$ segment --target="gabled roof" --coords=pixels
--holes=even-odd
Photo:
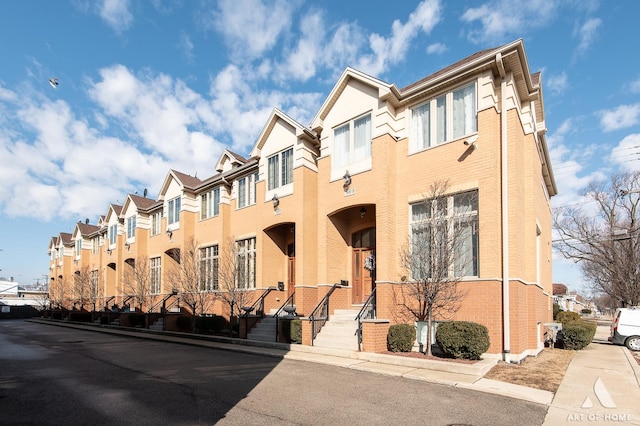
[[[72,234],[70,233],[61,232],[59,235],[57,243],[59,245],[61,244],[65,246],[73,246],[74,244],[72,238]]]
[[[93,234],[97,233],[100,229],[100,227],[83,222],[77,222],[72,235],[72,239],[75,239],[80,232],[81,237],[86,238],[90,237]]]
[[[172,169],[170,169],[164,181],[159,194],[158,199],[159,202],[162,202],[172,180],[174,180],[181,186],[183,190],[194,192],[196,187],[201,184],[202,181],[200,179]]]
[[[242,156],[230,150],[225,149],[221,155],[216,166],[216,171],[219,173],[223,173],[225,170],[225,164],[230,162],[232,168],[238,167],[248,162],[248,160]]]
[[[295,129],[296,138],[304,138],[308,140],[317,142],[317,136],[315,132],[309,128],[301,124],[277,108],[274,108],[261,132],[253,149],[251,152],[252,157],[261,157],[261,150],[278,121],[281,120]]]
[[[122,206],[120,205],[114,204],[110,204],[107,214],[105,215],[104,222],[106,224],[110,223],[109,222],[110,217],[113,215],[118,219],[122,211]]]
[[[162,204],[162,202],[145,197],[142,197],[135,194],[128,194],[122,209],[123,214],[128,208],[131,203],[136,207],[139,212],[147,212],[157,206]]]

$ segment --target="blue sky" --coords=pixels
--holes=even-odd
[[[46,1],[0,2],[0,259],[0,275],[28,284],[48,273],[47,249],[51,237],[72,230],[76,222],[88,218],[94,224],[111,202],[122,203],[127,194],[147,188],[151,197],[155,197],[170,168],[203,178],[212,175],[221,150],[227,147],[246,156],[272,109],[277,107],[307,125],[345,67],[352,66],[401,88],[475,52],[523,38],[532,72],[542,71],[548,142],[559,193],[553,200],[555,207],[582,202],[578,191],[594,178],[604,178],[617,171],[640,168],[640,37],[637,27],[640,2],[629,0],[610,2],[590,0],[387,1],[264,1],[94,0]],[[553,279],[579,291],[583,282],[577,267],[555,255]],[[48,83],[53,76],[60,82],[55,90]]]

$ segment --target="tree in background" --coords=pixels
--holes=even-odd
[[[255,271],[255,255],[248,254],[240,244],[244,243],[237,241],[232,236],[226,242],[221,250],[219,260],[218,280],[219,286],[219,297],[229,306],[230,320],[233,330],[234,321],[243,313],[242,308],[251,304],[253,296],[250,290],[254,285],[252,282],[252,277]]]
[[[91,303],[92,287],[92,275],[89,266],[84,265],[74,273],[73,290],[73,306],[74,308],[77,302],[82,310],[87,305]]]
[[[618,306],[640,306],[640,240],[639,235],[640,171],[615,174],[607,181],[592,181],[581,193],[585,201],[579,204],[556,208],[553,213],[553,224],[558,236],[554,247],[567,258],[579,264],[587,283],[596,294],[606,294],[616,301]]]
[[[150,307],[153,302],[154,297],[151,293],[150,285],[151,275],[150,264],[148,256],[143,256],[125,262],[126,265],[123,274],[123,280],[124,294],[128,297],[133,297],[138,303],[139,309],[142,310],[144,306]]]
[[[433,337],[431,332],[433,318],[442,320],[451,318],[458,309],[462,300],[466,294],[458,285],[463,276],[477,276],[477,190],[450,195],[448,181],[436,181],[430,187],[422,202],[412,204],[411,223],[411,234],[400,254],[401,264],[407,273],[396,295],[396,303],[415,320],[427,322],[426,348],[419,348],[430,356]]]

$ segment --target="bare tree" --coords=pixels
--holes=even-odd
[[[52,308],[55,307],[59,309],[63,308],[66,300],[68,299],[69,285],[67,278],[63,276],[59,276],[59,277],[53,280],[49,288],[49,297]]]
[[[427,322],[427,333],[426,350],[426,354],[431,355],[432,333],[432,320],[437,319],[450,319],[459,308],[460,303],[466,294],[458,285],[464,275],[477,275],[477,191],[448,195],[449,186],[447,181],[436,181],[430,187],[422,202],[412,205],[411,235],[400,253],[401,264],[407,273],[396,297],[396,302],[405,312],[417,320]]]
[[[85,305],[90,303],[91,299],[92,275],[89,266],[84,265],[74,273],[73,291],[74,303],[73,301],[74,308],[76,303],[80,304],[81,309],[83,309]]]
[[[592,181],[582,192],[585,202],[578,205],[555,208],[553,214],[553,223],[558,236],[554,247],[567,258],[579,263],[585,279],[596,294],[605,294],[616,300],[618,306],[640,305],[640,239],[639,233],[640,171],[615,174],[607,181]]]
[[[148,256],[143,256],[126,262],[126,266],[124,267],[123,278],[124,292],[127,297],[132,297],[137,301],[139,309],[142,311],[144,306],[149,306],[152,302],[153,296],[151,295],[150,280],[151,275],[149,259]]]
[[[240,316],[243,312],[242,308],[249,305],[253,300],[253,296],[250,290],[251,284],[252,264],[255,268],[255,258],[249,254],[239,249],[238,242],[231,236],[220,250],[218,275],[219,291],[218,296],[229,306],[230,320],[232,326],[235,319]]]
[[[38,279],[35,286],[35,290],[37,291],[35,298],[41,310],[45,310],[53,306],[53,302],[50,297],[50,293],[49,284],[46,279],[42,284]]]
[[[196,317],[205,314],[210,308],[214,302],[216,294],[214,292],[213,278],[217,268],[209,262],[215,260],[204,256],[201,253],[206,250],[198,248],[198,242],[192,237],[181,251],[176,263],[167,272],[167,277],[169,281],[178,292],[181,301],[191,308],[193,325],[195,331]]]

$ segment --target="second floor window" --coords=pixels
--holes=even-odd
[[[332,159],[332,167],[335,169],[354,163],[371,158],[371,113],[351,121],[334,129],[334,143]]]
[[[92,239],[92,254],[97,254],[99,251],[100,244],[100,240],[99,237],[97,237]]]
[[[410,152],[414,152],[471,134],[477,131],[476,85],[473,83],[444,94],[411,109],[411,129]]]
[[[127,239],[130,239],[135,237],[136,220],[136,216],[132,216],[127,218]]]
[[[151,220],[151,236],[160,234],[161,230],[162,211],[160,211],[153,214],[152,213]]]
[[[79,258],[81,254],[82,242],[82,240],[78,239],[80,240],[76,240],[75,249],[75,254],[77,258]]]
[[[114,245],[116,244],[117,232],[117,224],[115,224],[110,226],[108,231],[109,235],[109,245]]]
[[[242,208],[256,203],[256,186],[259,174],[255,173],[242,178],[237,181],[237,208]]]
[[[150,258],[150,274],[149,278],[150,288],[150,294],[159,294],[161,291],[161,257]]]
[[[292,183],[293,179],[293,148],[290,148],[282,152],[268,158],[268,190],[270,190]]]
[[[167,204],[168,212],[168,218],[167,225],[170,225],[179,222],[180,217],[181,201],[181,197],[176,197],[176,198],[169,200]]]
[[[205,219],[219,215],[220,193],[220,189],[219,187],[201,195],[201,219]]]

